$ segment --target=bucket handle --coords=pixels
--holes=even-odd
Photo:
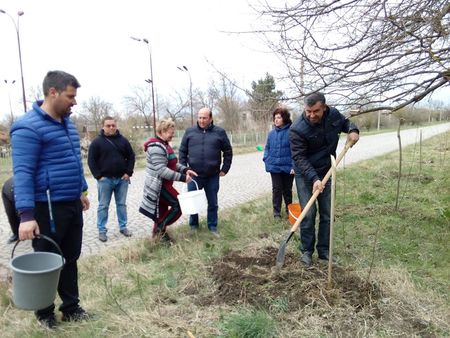
[[[63,254],[61,249],[57,243],[54,240],[47,236],[42,234],[40,234],[35,236],[36,239],[44,239],[52,243],[56,248],[60,254],[60,255],[62,258],[62,265],[64,266],[65,263],[64,260]],[[11,259],[13,259],[15,250],[17,246],[21,240],[18,240],[15,244],[11,253]]]
[[[296,220],[298,219],[298,216],[295,216],[289,208],[288,207],[288,211],[291,216]]]
[[[293,214],[289,208],[288,210],[289,214],[296,220],[299,218]]]
[[[197,182],[193,179],[191,180],[195,183],[196,189],[197,190],[199,190]],[[187,191],[187,185],[189,184],[185,183],[187,184],[183,187],[183,191]]]

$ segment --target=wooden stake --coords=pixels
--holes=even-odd
[[[328,288],[332,289],[332,276],[333,242],[334,231],[335,209],[335,203],[336,181],[336,162],[334,157],[330,155],[331,159],[331,170],[332,174],[331,193],[331,199],[330,222],[330,227],[329,250],[328,273]]]

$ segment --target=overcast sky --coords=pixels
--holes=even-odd
[[[177,66],[186,65],[190,72],[194,88],[206,89],[209,81],[219,76],[210,63],[238,82],[240,86],[249,89],[252,81],[264,78],[266,71],[276,77],[281,74],[282,68],[275,55],[271,54],[261,39],[253,34],[231,34],[226,32],[244,32],[264,26],[246,0],[130,0],[126,1],[98,0],[59,1],[55,0],[0,0],[0,9],[5,10],[17,23],[17,11],[24,11],[24,15],[20,17],[20,31],[23,67],[26,91],[41,86],[42,80],[48,70],[63,70],[76,75],[82,86],[78,91],[78,106],[72,111],[79,112],[82,102],[93,96],[98,96],[113,104],[116,111],[123,111],[122,98],[132,93],[132,87],[146,84],[144,80],[150,78],[148,47],[144,43],[133,41],[130,36],[149,39],[151,47],[155,90],[160,97],[167,97],[175,91],[187,92],[189,85],[189,75],[178,70]],[[16,31],[12,20],[6,14],[0,14],[0,120],[10,114],[9,96],[16,116],[22,114],[23,108]],[[442,100],[450,104],[450,86],[433,95],[433,99]],[[281,0],[271,0],[270,3],[285,3]],[[283,89],[284,83],[277,83],[277,88]],[[249,0],[254,4],[259,0]],[[16,79],[15,85],[9,84]]]
[[[42,80],[48,70],[60,69],[71,73],[77,77],[82,86],[78,91],[78,105],[92,96],[100,96],[105,100],[113,103],[116,110],[120,110],[122,97],[131,93],[132,86],[145,85],[144,80],[150,78],[149,55],[146,44],[131,40],[130,36],[149,39],[151,47],[155,90],[161,96],[167,96],[175,90],[181,92],[189,90],[189,77],[176,67],[185,64],[190,72],[194,88],[198,87],[204,90],[211,78],[217,78],[217,74],[208,62],[228,74],[248,89],[250,82],[264,77],[267,70],[275,76],[278,68],[276,58],[268,53],[264,44],[253,35],[240,35],[224,33],[247,31],[257,26],[257,17],[245,0],[139,0],[117,1],[91,0],[67,1],[45,0],[2,0],[0,6],[17,21],[17,11],[25,11],[19,22],[25,89],[41,86]],[[0,112],[0,119],[10,113],[8,96],[10,95],[14,113],[18,115],[22,114],[20,73],[16,32],[12,20],[6,15],[0,14]],[[15,85],[5,85],[5,78],[10,83],[16,79]],[[81,108],[74,107],[75,112]]]

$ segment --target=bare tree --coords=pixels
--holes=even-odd
[[[178,127],[180,127],[179,123],[185,120],[189,117],[190,120],[190,100],[189,95],[186,100],[185,95],[176,91],[167,99],[163,99],[160,106],[172,120],[176,122]]]
[[[450,80],[450,3],[446,0],[402,0],[398,1],[378,0],[354,0],[340,1],[300,0],[295,4],[277,8],[265,1],[258,10],[263,17],[269,18],[269,28],[260,31],[268,40],[271,47],[280,57],[287,69],[287,78],[291,80],[293,90],[301,94],[290,97],[296,99],[313,91],[322,90],[333,97],[334,103],[348,109],[353,109],[352,114],[357,115],[372,111],[383,110],[396,111],[412,103],[419,101],[440,87],[447,86]]]
[[[33,103],[36,101],[45,99],[44,98],[43,89],[41,85],[37,86],[34,86],[29,88],[27,92],[27,102],[29,103]]]
[[[219,116],[222,120],[221,125],[227,130],[236,132],[242,124],[242,118],[239,116],[242,111],[243,102],[237,93],[237,88],[234,84],[234,81],[230,80],[226,76],[221,76],[219,83],[213,83],[211,88],[209,88],[208,92],[211,96],[212,102],[215,102],[215,106],[218,110]],[[215,110],[211,106],[210,109]]]
[[[126,96],[123,99],[124,104],[131,113],[140,113],[144,118],[146,126],[149,128],[152,126],[151,120],[152,110],[152,104],[151,93],[147,87],[137,86],[132,89],[132,95]]]
[[[94,128],[97,133],[101,128],[101,122],[104,117],[112,114],[112,104],[108,102],[104,101],[99,97],[90,97],[87,101],[82,103],[82,112],[79,113],[79,118],[83,123],[83,125],[90,129]]]
[[[195,96],[197,98],[198,102],[201,107],[207,107],[211,109],[211,110],[215,110],[219,96],[219,92],[216,84],[215,81],[211,81],[206,92],[200,91],[197,92]]]

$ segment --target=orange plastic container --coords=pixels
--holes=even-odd
[[[288,214],[289,221],[291,225],[295,225],[294,224],[300,215],[301,213],[301,207],[299,203],[291,203],[293,204],[289,204],[288,206],[289,216]]]

